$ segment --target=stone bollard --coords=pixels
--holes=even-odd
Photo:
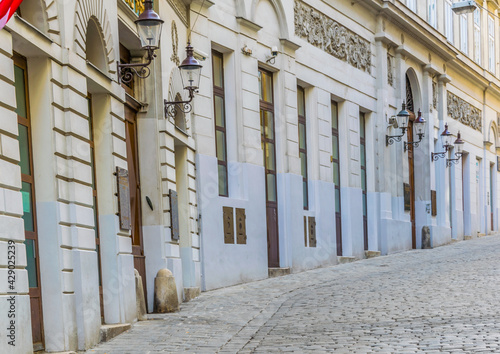
[[[159,313],[175,312],[179,310],[179,304],[176,286],[175,279],[170,270],[166,269],[159,270],[155,279],[154,298],[154,312]]]
[[[137,319],[140,321],[147,320],[147,315],[145,299],[143,285],[142,278],[139,273],[135,268],[134,271],[135,276],[136,294],[136,305]]]
[[[424,226],[422,229],[422,249],[430,249],[432,248],[431,244],[431,240],[430,229],[428,226]]]

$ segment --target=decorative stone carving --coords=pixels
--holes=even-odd
[[[500,128],[500,112],[497,112],[497,126],[499,126]]]
[[[387,67],[388,79],[388,83],[390,86],[394,86],[394,81],[393,64],[393,60],[392,56],[388,53],[387,54]]]
[[[447,105],[448,113],[453,119],[457,120],[461,123],[471,127],[476,130],[481,131],[482,129],[482,111],[450,92],[447,92]]]
[[[433,103],[433,108],[436,109],[437,109],[437,101],[438,97],[437,92],[437,86],[436,82],[433,81],[432,83],[432,87]]]
[[[172,21],[171,29],[172,43],[172,54],[170,58],[170,60],[176,64],[176,66],[180,66],[180,60],[178,54],[178,34],[177,27],[175,21]]]
[[[169,3],[185,25],[188,26],[188,10],[186,6],[182,0],[168,0]]]
[[[299,0],[295,0],[295,10],[294,14],[295,30],[295,34],[315,46],[335,57],[346,62],[355,67],[366,72],[371,73],[371,45],[368,41],[336,22],[320,12]]]

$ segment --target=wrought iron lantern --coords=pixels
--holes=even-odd
[[[403,100],[402,106],[402,110],[394,117],[390,117],[396,122],[395,127],[396,128],[400,128],[401,130],[401,135],[390,136],[386,135],[386,146],[391,145],[395,142],[395,141],[400,142],[405,133],[408,126],[408,122],[410,114],[406,109],[406,105],[404,101]]]
[[[447,166],[450,167],[452,163],[457,164],[458,164],[458,162],[461,158],[463,154],[463,148],[464,142],[461,138],[460,130],[457,135],[457,138],[454,143],[455,151],[455,156],[456,158],[451,159],[447,159]]]
[[[198,91],[201,75],[202,65],[194,57],[194,50],[189,41],[186,50],[187,56],[179,66],[183,88],[189,92],[189,99],[182,101],[170,101],[164,100],[165,112],[165,116],[168,117],[174,118],[179,110],[184,113],[189,113],[192,109],[191,103],[194,97],[194,94]]]
[[[140,40],[142,49],[147,51],[147,58],[145,63],[130,63],[124,64],[118,63],[118,71],[120,82],[129,83],[133,78],[134,74],[141,78],[147,78],[150,74],[149,66],[154,58],[156,57],[155,50],[158,49],[161,35],[162,26],[164,22],[153,9],[153,4],[152,0],[145,0],[144,5],[144,10],[135,22],[137,26],[137,30]]]
[[[449,132],[447,123],[445,123],[445,128],[443,132],[441,134],[442,147],[446,150],[442,152],[432,153],[431,154],[431,161],[436,161],[440,158],[445,158],[446,154],[451,147],[452,143],[453,135]]]
[[[421,143],[422,139],[425,135],[425,131],[427,123],[425,119],[423,118],[420,110],[419,109],[418,114],[418,115],[414,122],[414,129],[419,139],[418,141],[409,142],[405,142],[404,145],[404,151],[406,152],[408,148],[409,145],[411,145],[418,148],[420,141]]]

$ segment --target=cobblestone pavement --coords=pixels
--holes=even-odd
[[[131,330],[92,350],[87,353],[142,353],[175,352],[207,353],[319,352],[351,353],[484,352],[500,353],[500,236],[491,236],[469,241],[460,242],[431,250],[418,250],[310,271],[207,292],[191,302],[183,304],[180,313],[153,316],[157,319],[136,323]]]

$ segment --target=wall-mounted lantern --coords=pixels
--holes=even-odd
[[[455,149],[455,154],[456,158],[451,159],[447,159],[447,167],[449,167],[453,164],[451,163],[458,164],[458,162],[461,158],[463,154],[463,148],[464,142],[461,138],[460,130],[457,135],[457,138],[454,143]]]
[[[191,102],[199,87],[202,65],[193,57],[194,50],[189,41],[186,50],[187,56],[179,66],[181,78],[183,84],[183,88],[189,92],[189,99],[184,101],[170,101],[164,100],[165,117],[175,118],[178,109],[179,110],[184,113],[188,113],[192,110]]]
[[[140,40],[142,49],[147,51],[147,59],[145,63],[132,63],[124,64],[118,63],[118,77],[121,82],[128,83],[133,79],[134,74],[141,78],[145,78],[149,77],[150,73],[149,65],[156,56],[155,51],[159,46],[162,26],[164,22],[153,9],[153,4],[152,0],[145,0],[144,5],[144,10],[135,22],[137,26],[137,30]]]
[[[408,122],[410,114],[409,113],[406,109],[406,105],[404,101],[403,101],[402,105],[402,109],[396,116],[392,116],[390,120],[394,122],[393,124],[395,128],[400,128],[401,130],[401,135],[390,136],[386,135],[386,146],[391,145],[395,142],[395,141],[400,142],[405,133],[408,126]]]
[[[457,139],[453,142],[453,135],[449,132],[448,128],[448,124],[445,124],[445,128],[441,135],[442,144],[445,151],[436,153],[431,153],[431,161],[436,161],[440,158],[445,158],[447,152],[451,150],[453,143],[455,150],[455,158],[451,159],[446,159],[447,167],[451,166],[452,163],[457,164],[463,154],[463,146],[464,142],[461,138],[460,131],[457,135]]]
[[[448,131],[448,125],[449,124],[445,123],[445,128],[443,132],[441,133],[441,137],[442,145],[445,150],[444,152],[431,153],[431,161],[436,161],[440,158],[445,158],[446,154],[451,146],[452,138],[453,138],[452,134]]]
[[[420,142],[421,142],[423,137],[425,137],[426,121],[422,116],[421,112],[419,109],[418,114],[418,115],[414,122],[415,131],[419,139],[418,141],[408,142],[404,142],[404,151],[406,152],[408,148],[409,144],[415,147],[418,147]]]

